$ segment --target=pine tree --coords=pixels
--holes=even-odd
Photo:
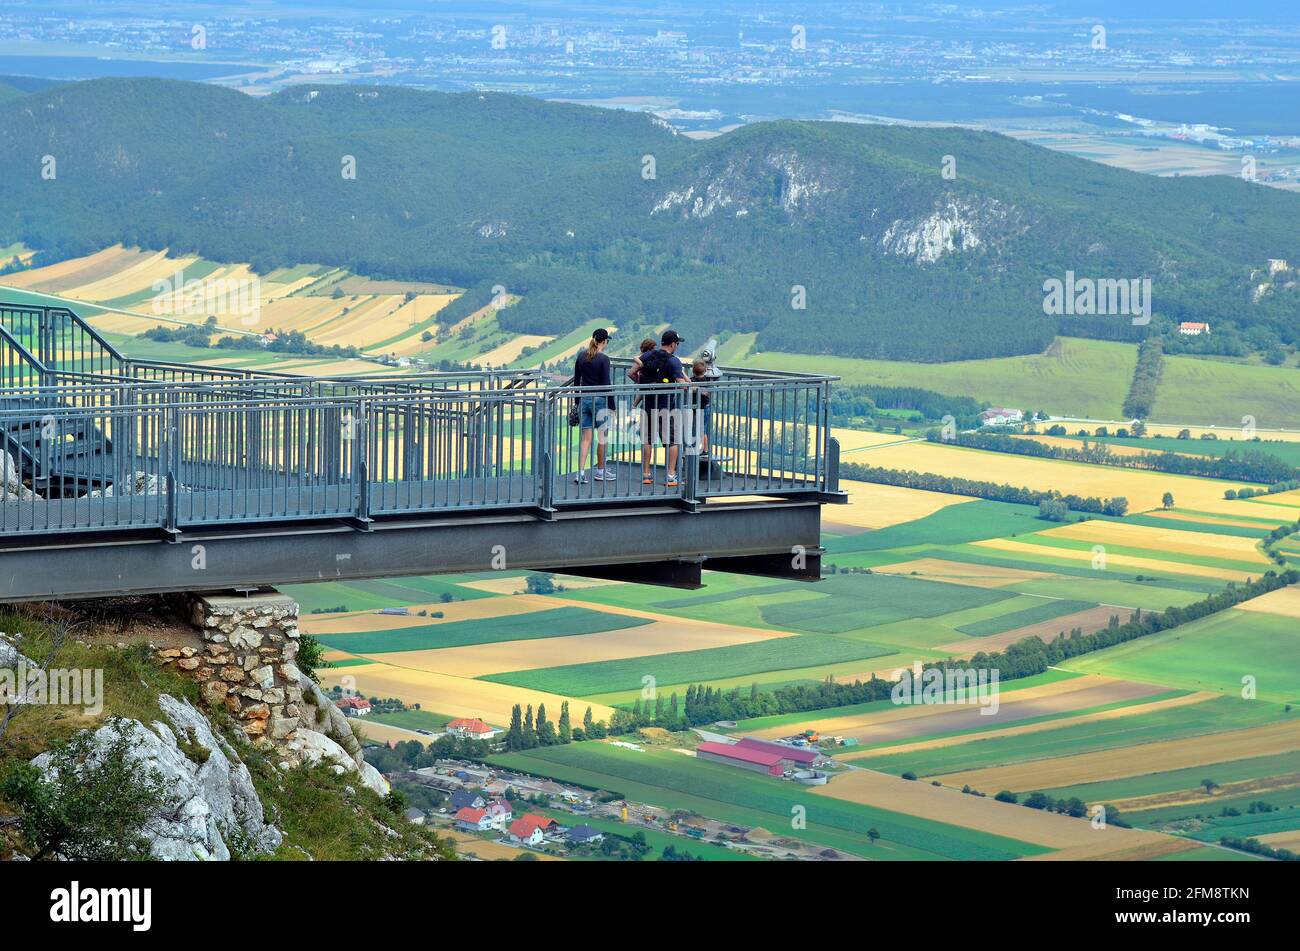
[[[586,736],[591,737],[594,724],[592,710],[589,705],[586,709],[583,719],[583,728]]]

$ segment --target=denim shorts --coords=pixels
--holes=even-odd
[[[589,429],[598,427],[605,428],[609,425],[610,421],[608,412],[601,415],[601,410],[607,409],[608,401],[605,397],[584,396],[579,399],[580,428]]]

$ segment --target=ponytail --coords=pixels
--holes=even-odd
[[[585,353],[585,361],[590,362],[599,351],[599,346],[594,337],[588,343]]]

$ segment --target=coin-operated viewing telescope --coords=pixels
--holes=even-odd
[[[709,379],[720,379],[723,375],[722,371],[715,365],[718,342],[716,338],[710,338],[701,349],[698,355],[698,359],[702,360],[707,366],[704,376]]]

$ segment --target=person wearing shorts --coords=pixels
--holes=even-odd
[[[645,393],[643,405],[643,441],[642,456],[644,485],[653,485],[652,465],[656,443],[666,446],[666,486],[675,487],[679,484],[676,472],[680,453],[679,398],[677,394],[664,392],[660,390]],[[643,384],[684,384],[688,382],[681,361],[675,354],[683,338],[671,329],[662,334],[660,348],[642,354],[639,381]]]
[[[607,439],[605,435],[609,424],[609,405],[612,397],[608,395],[608,388],[612,385],[611,362],[605,351],[611,335],[605,328],[597,328],[586,349],[577,355],[574,372],[574,387],[606,388],[606,395],[580,395],[578,399],[580,438],[578,468],[574,475],[574,483],[588,483],[586,464],[597,429],[601,430],[601,437],[596,442],[596,466],[591,476],[597,481],[612,480],[615,476],[606,469]]]

